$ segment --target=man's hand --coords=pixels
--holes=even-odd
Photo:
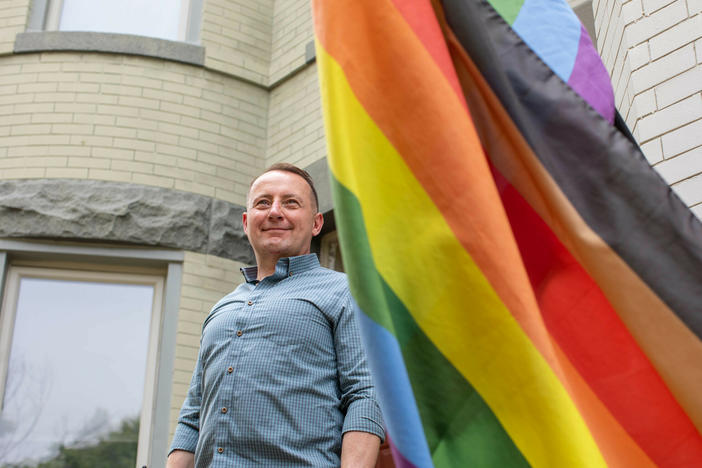
[[[375,466],[379,450],[380,442],[380,438],[374,434],[357,431],[350,431],[343,434],[341,457],[341,468],[372,468]]]
[[[166,468],[194,468],[194,454],[190,452],[182,450],[174,450],[168,457],[167,461]]]

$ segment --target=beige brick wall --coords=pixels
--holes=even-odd
[[[306,68],[273,90],[270,96],[268,128],[267,132],[268,142],[266,153],[265,166],[278,162],[284,161],[305,167],[326,156],[326,149],[316,64]]]
[[[25,31],[30,5],[30,0],[0,0],[0,55],[13,52],[16,34]]]
[[[275,83],[292,71],[304,65],[306,48],[307,44],[314,40],[314,32],[311,9],[311,0],[277,0],[275,4],[273,17],[271,57],[269,74],[270,78],[269,83]]]
[[[178,324],[173,382],[171,401],[170,435],[169,440],[172,438],[180,408],[186,396],[197,357],[202,324],[213,305],[226,294],[232,291],[244,280],[239,269],[243,264],[213,256],[189,252],[185,252]]]
[[[698,215],[702,215],[702,0],[595,0],[593,4],[598,48],[612,77],[617,105],[640,144],[647,158],[676,192]]]
[[[250,177],[260,171],[265,150],[268,96],[266,91],[233,78],[197,67],[154,59],[103,54],[45,53],[1,57],[0,65],[0,178],[84,178],[139,183],[193,192],[243,204]]]
[[[201,43],[206,49],[205,65],[209,68],[240,77],[267,86],[271,52],[271,32],[274,0],[204,0],[201,32]]]

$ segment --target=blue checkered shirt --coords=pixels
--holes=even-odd
[[[274,274],[257,283],[255,267],[243,269],[247,281],[217,303],[204,322],[199,355],[188,393],[181,410],[171,450],[180,449],[195,453],[195,467],[286,466],[339,467],[342,434],[348,431],[364,431],[384,437],[383,422],[372,384],[354,314],[355,305],[349,293],[345,274],[320,267],[315,254],[279,259]]]

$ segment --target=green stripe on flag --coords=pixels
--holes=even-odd
[[[439,351],[420,329],[403,304],[378,273],[374,263],[366,232],[360,204],[354,194],[332,177],[332,185],[336,209],[336,220],[341,242],[342,253],[354,296],[365,314],[392,333],[398,340],[405,362],[425,434],[436,467],[463,466],[529,467],[528,464],[483,399]]]

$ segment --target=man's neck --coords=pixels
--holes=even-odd
[[[276,265],[280,257],[276,257],[274,258],[266,259],[262,261],[257,261],[257,280],[260,281],[266,277],[273,275],[275,272]]]

